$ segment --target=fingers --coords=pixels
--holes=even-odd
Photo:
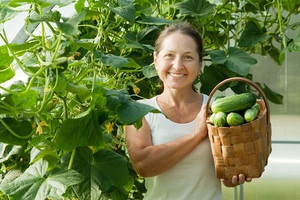
[[[236,185],[242,184],[246,182],[251,182],[252,180],[252,178],[246,178],[244,174],[240,174],[237,176],[233,176],[232,179],[232,183]]]

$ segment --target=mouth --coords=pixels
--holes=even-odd
[[[173,77],[180,78],[180,77],[184,77],[186,75],[182,73],[173,73],[169,72],[168,74]]]

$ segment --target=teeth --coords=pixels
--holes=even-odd
[[[185,75],[183,74],[179,74],[173,73],[169,73],[171,76],[176,77],[183,77]]]

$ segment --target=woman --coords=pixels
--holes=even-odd
[[[145,195],[145,200],[206,200],[216,200],[221,199],[221,184],[220,180],[216,179],[214,168],[213,159],[207,134],[205,104],[207,100],[207,95],[197,93],[193,88],[193,82],[201,72],[202,64],[202,40],[198,32],[187,23],[179,23],[168,26],[162,31],[155,44],[154,61],[155,67],[159,76],[163,83],[163,92],[153,98],[141,101],[160,110],[164,114],[157,114],[149,113],[143,119],[143,126],[138,130],[131,126],[126,127],[126,135],[127,147],[133,166],[137,173],[145,178],[147,191]],[[251,178],[247,178],[242,174],[231,179],[233,180],[222,180],[224,185],[230,187],[242,184],[246,181],[251,181]]]

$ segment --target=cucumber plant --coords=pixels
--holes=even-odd
[[[205,40],[205,60],[209,63],[195,84],[204,83],[199,90],[207,95],[215,85],[227,77],[238,76],[253,78],[248,69],[258,61],[250,55],[254,53],[267,55],[280,65],[284,61],[285,51],[299,51],[299,38],[288,38],[285,32],[290,29],[297,30],[299,24],[290,24],[290,17],[299,12],[299,2],[295,0],[228,1],[184,0],[105,0],[101,1],[91,0],[66,1],[48,0],[33,1],[29,0],[3,0],[0,5],[0,39],[3,44],[0,48],[0,124],[1,174],[0,193],[1,199],[133,199],[143,199],[144,181],[134,172],[126,153],[123,129],[123,125],[132,124],[138,128],[141,126],[141,119],[147,112],[158,112],[151,107],[140,104],[134,100],[142,97],[149,98],[161,91],[159,81],[153,66],[152,54],[156,37],[164,25],[179,20],[185,20],[195,25]],[[23,41],[18,40],[11,42],[7,31],[4,25],[20,13],[25,13],[24,24],[24,34],[29,38]],[[282,103],[282,96],[266,86],[262,88],[273,103]],[[2,84],[18,77],[18,69],[27,77],[8,86]],[[73,16],[65,16],[59,8],[67,7],[74,8]],[[231,85],[233,90],[240,92],[246,90],[245,86]],[[37,31],[32,31],[32,27],[37,25]]]

